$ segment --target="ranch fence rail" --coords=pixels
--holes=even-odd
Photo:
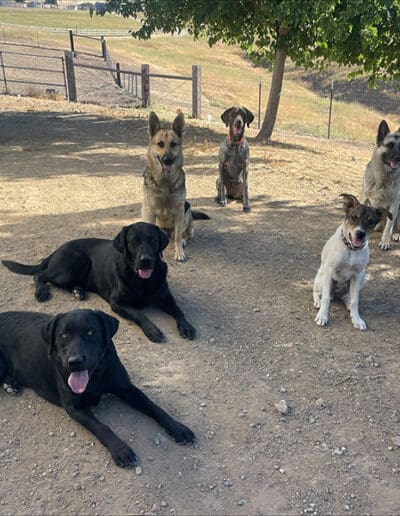
[[[157,73],[151,73],[149,64],[142,64],[139,70],[131,70],[121,67],[120,62],[114,62],[107,47],[107,41],[103,34],[100,36],[76,34],[72,29],[68,29],[70,51],[64,51],[64,56],[47,55],[36,53],[15,52],[1,49],[0,54],[0,87],[3,82],[3,92],[13,94],[26,93],[31,85],[35,94],[39,94],[37,86],[47,86],[46,94],[60,94],[55,88],[60,89],[64,94],[65,98],[72,102],[78,101],[79,95],[79,84],[76,79],[75,68],[85,69],[109,73],[117,86],[131,97],[136,104],[140,103],[144,107],[149,107],[151,99],[151,79],[166,81],[192,81],[192,94],[191,105],[193,118],[201,118],[201,67],[197,65],[192,65],[192,75],[181,75]],[[99,42],[99,53],[81,51],[79,47],[79,38],[85,38]],[[79,54],[93,56],[104,60],[103,66],[75,59]],[[12,87],[18,84],[25,85],[24,90]],[[48,59],[58,64],[52,67],[48,66]],[[81,83],[82,92],[86,87]]]
[[[150,77],[154,78],[188,81],[192,81],[192,118],[201,118],[201,67],[197,65],[192,65],[192,76],[186,76],[174,75],[168,74],[150,73],[150,69],[148,64],[141,64],[141,72],[132,70],[122,69],[119,62],[114,62],[108,50],[106,39],[103,35],[99,38],[89,36],[75,35],[71,29],[69,32],[70,50],[65,52],[65,58],[67,77],[67,82],[72,93],[68,97],[71,102],[77,101],[77,92],[74,67],[77,67],[102,71],[108,71],[119,88],[123,89],[135,98],[141,101],[143,107],[150,107]],[[99,40],[101,44],[101,56],[104,60],[107,66],[104,67],[93,65],[77,63],[73,60],[76,55],[76,37],[87,37],[91,39]]]
[[[64,28],[32,26],[28,25],[18,24],[4,23],[0,23],[0,27],[16,27],[35,30],[41,32],[46,32],[60,34],[69,34],[71,30],[74,34],[78,35],[98,37],[104,36],[105,37],[131,37],[130,30],[106,29],[88,29],[76,27],[77,28]]]
[[[0,65],[2,76],[0,79],[3,83],[5,94],[12,93],[13,88],[10,87],[11,84],[23,84],[37,86],[48,86],[62,88],[65,93],[65,98],[68,98],[68,93],[65,68],[64,63],[64,58],[55,56],[0,50]],[[7,56],[18,56],[23,59],[26,58],[26,62],[27,66],[11,64],[7,63]],[[37,81],[25,77],[28,72],[39,72],[44,79]],[[45,63],[49,61],[55,63],[56,68],[43,64],[41,60]],[[52,82],[59,79],[53,79],[54,76],[61,77],[59,82]],[[49,93],[55,90],[49,89]],[[47,76],[50,79],[46,80]]]

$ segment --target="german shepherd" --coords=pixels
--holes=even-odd
[[[148,153],[148,165],[144,173],[144,197],[142,215],[146,222],[156,224],[166,232],[175,241],[175,260],[184,262],[186,258],[183,248],[186,244],[188,238],[192,237],[194,232],[193,225],[193,219],[209,219],[209,216],[201,212],[192,211],[190,205],[186,200],[185,174],[183,170],[183,162],[182,139],[185,122],[183,113],[179,113],[173,121],[171,129],[162,129],[159,117],[152,111],[149,116],[149,129],[150,143]]]
[[[363,185],[361,197],[361,203],[369,205],[374,208],[383,208],[389,211],[392,215],[392,221],[388,216],[379,247],[383,250],[389,250],[391,238],[396,241],[400,241],[400,234],[397,233],[392,235],[395,223],[399,227],[398,215],[400,199],[400,128],[392,134],[386,121],[382,120],[378,128],[376,143],[371,160],[368,164],[363,179]]]

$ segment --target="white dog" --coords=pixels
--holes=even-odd
[[[321,265],[315,278],[313,294],[315,307],[319,309],[315,321],[320,327],[328,324],[328,312],[331,299],[341,299],[349,310],[352,322],[355,328],[366,331],[367,326],[359,314],[359,293],[365,282],[365,271],[369,258],[369,250],[368,245],[369,233],[373,231],[378,222],[383,218],[387,217],[392,218],[391,214],[384,208],[373,208],[360,204],[355,196],[348,194],[340,194],[344,198],[343,205],[346,215],[344,221],[326,243],[322,251],[321,260]]]

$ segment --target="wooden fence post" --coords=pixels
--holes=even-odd
[[[192,114],[193,118],[201,118],[201,67],[197,65],[193,65],[192,68]]]
[[[106,41],[104,37],[105,36],[101,36],[101,45],[102,53],[102,57],[106,62],[107,56],[107,48]]]
[[[141,78],[142,100],[142,106],[145,107],[149,107],[150,103],[150,84],[149,65],[147,64],[142,64],[141,67]]]
[[[0,50],[0,61],[3,74],[3,78],[5,90],[5,93],[8,94],[9,92],[7,82],[5,69],[3,57],[3,54]]]
[[[74,54],[75,54],[74,41],[73,31],[71,30],[69,30],[70,47],[70,51]]]
[[[68,91],[68,100],[71,102],[76,102],[77,100],[76,82],[75,77],[74,68],[73,53],[69,51],[65,51],[65,63],[67,79]]]
[[[120,69],[120,64],[118,61],[116,64],[116,82],[119,87],[122,88],[121,78]]]

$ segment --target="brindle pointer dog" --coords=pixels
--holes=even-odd
[[[156,224],[169,234],[175,243],[175,260],[184,262],[186,258],[183,248],[188,238],[193,236],[193,219],[210,219],[206,214],[191,210],[190,205],[186,200],[185,174],[183,168],[182,138],[185,124],[184,115],[180,112],[173,122],[171,129],[162,129],[160,121],[155,113],[151,112],[149,118],[149,126],[150,144],[148,152],[148,165],[144,173],[144,185],[143,218],[148,222]]]
[[[231,107],[222,113],[221,119],[229,129],[228,134],[221,145],[219,153],[219,176],[216,182],[217,193],[216,202],[223,207],[227,204],[228,199],[234,199],[243,202],[243,211],[250,211],[248,188],[249,148],[247,140],[244,134],[246,123],[248,127],[255,117],[247,108]]]
[[[395,223],[399,232],[399,223],[398,214],[400,199],[400,128],[392,134],[386,121],[382,120],[378,128],[376,143],[371,160],[368,164],[364,175],[361,202],[369,205],[375,208],[384,208],[392,214],[392,220],[388,216],[379,247],[383,250],[389,250],[391,237],[394,241],[400,241],[400,234],[398,233],[392,235]]]

